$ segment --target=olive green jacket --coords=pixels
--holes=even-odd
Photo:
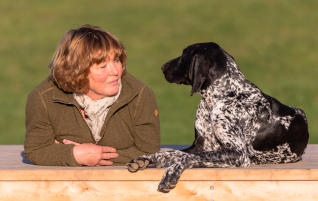
[[[27,100],[26,109],[26,133],[24,145],[25,151],[25,156],[32,162],[37,165],[58,166],[81,166],[75,159],[73,155],[73,147],[76,145],[67,145],[62,143],[63,139],[66,139],[80,143],[95,143],[89,128],[81,113],[79,105],[73,98],[72,93],[66,93],[57,87],[50,78],[47,78],[30,93]],[[155,96],[150,88],[127,72],[122,78],[122,90],[120,95],[116,102],[112,105],[107,115],[103,126],[101,130],[101,139],[97,144],[103,146],[107,146],[114,147],[117,151],[119,157],[115,159],[110,159],[115,163],[112,165],[122,165],[141,155],[154,153],[160,150],[160,128],[158,110]],[[58,145],[55,140],[60,141]]]

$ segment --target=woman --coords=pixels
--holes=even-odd
[[[151,89],[126,71],[126,52],[123,45],[112,35],[99,27],[84,25],[76,29],[68,31],[63,37],[57,48],[50,66],[50,75],[29,94],[26,106],[26,134],[24,146],[25,150],[25,155],[32,163],[40,165],[69,166],[77,166],[86,165],[90,166],[113,165],[123,165],[138,156],[157,152],[160,148],[160,129],[157,105],[154,94]]]

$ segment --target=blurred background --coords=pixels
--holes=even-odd
[[[93,1],[75,0],[57,0],[53,1],[33,0],[2,0],[0,6],[0,144],[23,144],[25,131],[25,115],[24,111],[27,97],[31,90],[49,75],[48,67],[57,45],[65,32],[80,25],[87,24],[100,26],[118,37],[126,47],[128,58],[127,68],[129,72],[152,88],[157,98],[161,123],[161,144],[191,144],[194,138],[194,123],[197,107],[201,98],[198,94],[190,96],[191,87],[182,85],[170,84],[165,80],[160,68],[164,63],[173,58],[180,56],[184,48],[191,44],[205,42],[216,42],[234,57],[244,75],[265,93],[277,99],[284,104],[301,108],[305,111],[308,119],[310,136],[309,143],[318,143],[318,87],[317,83],[318,67],[318,2],[314,0],[299,1],[291,0],[240,0],[202,0],[198,1],[188,0],[162,0],[158,1],[142,0],[130,1],[126,0],[116,1],[97,0]]]

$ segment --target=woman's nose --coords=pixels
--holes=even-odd
[[[118,70],[116,66],[117,65],[112,64],[110,64],[110,73],[113,75],[117,75],[118,74]]]

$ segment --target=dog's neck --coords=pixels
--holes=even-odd
[[[200,90],[200,94],[204,100],[211,109],[215,107],[219,103],[225,100],[228,100],[242,94],[248,93],[252,93],[256,91],[261,91],[243,75],[233,58],[227,55],[228,59],[226,68],[227,68],[225,74],[218,79],[214,80],[208,88]]]

